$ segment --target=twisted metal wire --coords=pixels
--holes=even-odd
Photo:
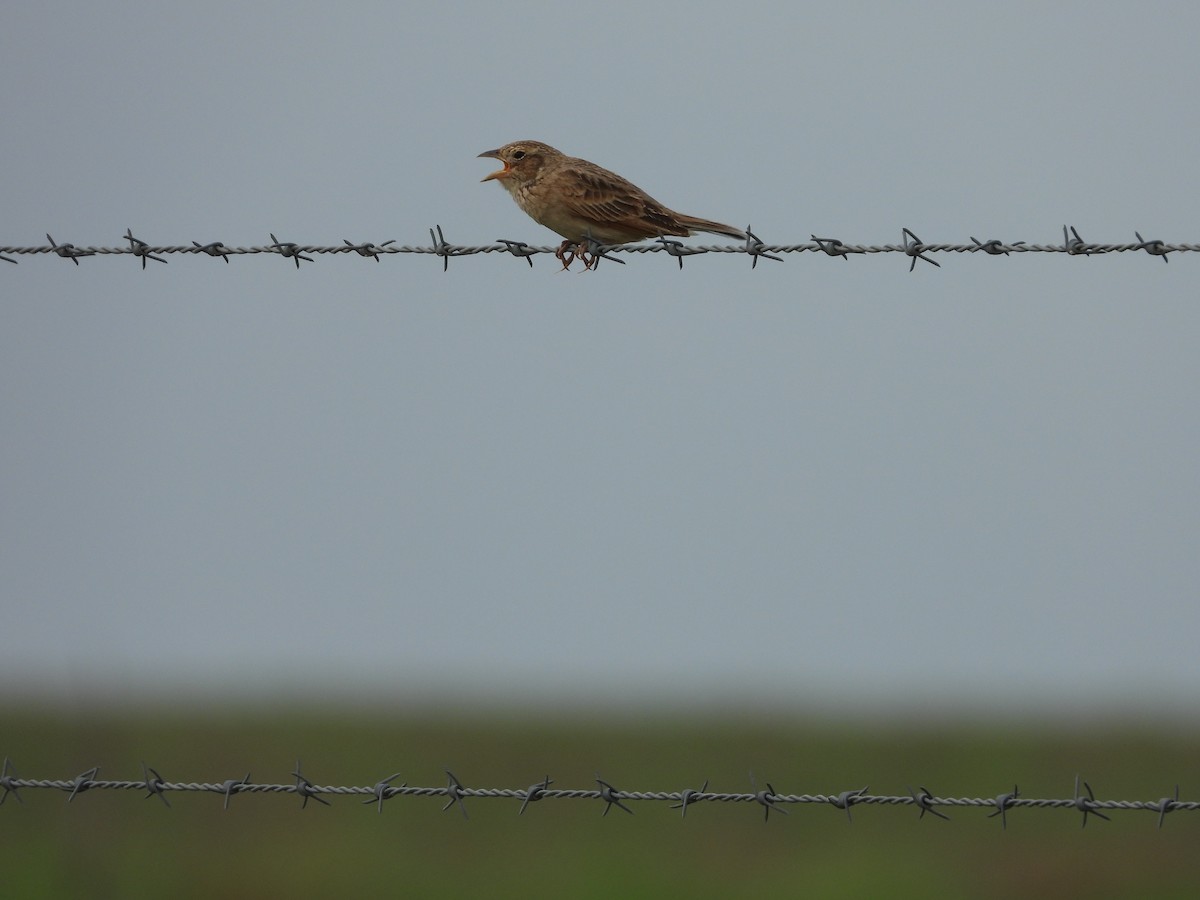
[[[848,243],[836,238],[812,236],[810,243],[767,244],[750,230],[743,244],[689,245],[664,236],[651,243],[613,246],[586,239],[582,246],[591,257],[625,263],[610,254],[668,253],[682,268],[684,257],[708,253],[748,255],[754,268],[760,259],[782,261],[780,254],[819,253],[844,259],[857,254],[898,253],[910,258],[910,272],[919,260],[940,266],[929,254],[948,253],[980,253],[996,257],[1027,253],[1053,253],[1088,256],[1127,252],[1144,252],[1168,262],[1168,253],[1200,252],[1199,243],[1168,243],[1158,239],[1146,240],[1135,230],[1135,242],[1095,243],[1083,240],[1073,226],[1063,226],[1062,244],[970,239],[972,243],[924,243],[908,228],[902,229],[902,243],[876,245]],[[269,254],[291,259],[297,268],[317,255],[353,254],[379,262],[381,257],[402,254],[433,255],[442,258],[444,271],[452,257],[500,253],[523,259],[532,267],[534,255],[555,254],[559,248],[503,239],[484,245],[461,245],[447,242],[440,225],[430,230],[431,245],[398,245],[395,241],[355,243],[345,239],[342,245],[313,245],[279,240],[271,233],[271,244],[232,247],[219,242],[166,245],[152,245],[127,231],[124,237],[129,246],[103,247],[57,243],[48,233],[46,246],[0,246],[0,260],[17,263],[13,256],[53,254],[79,265],[80,259],[92,256],[120,255],[138,257],[144,270],[148,260],[166,264],[165,255],[204,255],[223,259],[227,264],[231,256]]]
[[[384,801],[398,797],[447,797],[443,812],[455,806],[467,817],[466,798],[520,800],[519,814],[524,814],[529,804],[546,800],[602,800],[604,816],[615,806],[630,814],[634,813],[623,801],[666,802],[686,816],[688,809],[702,803],[751,803],[762,809],[766,820],[772,811],[787,814],[786,805],[825,805],[844,811],[852,822],[851,807],[878,805],[914,806],[922,819],[927,812],[940,819],[950,819],[940,808],[971,807],[991,809],[989,817],[1000,817],[1002,827],[1006,828],[1008,812],[1017,809],[1069,809],[1081,814],[1084,827],[1091,815],[1108,821],[1107,811],[1148,811],[1156,813],[1159,829],[1168,813],[1200,810],[1200,802],[1180,800],[1178,784],[1172,794],[1156,800],[1097,800],[1090,785],[1076,777],[1071,798],[1023,798],[1016,786],[993,797],[938,797],[923,786],[902,795],[869,794],[867,786],[832,794],[790,794],[777,792],[768,781],[765,788],[748,793],[710,791],[707,780],[702,787],[673,791],[623,791],[597,776],[597,788],[572,789],[552,788],[549,776],[526,788],[470,788],[447,769],[447,785],[435,787],[390,784],[401,775],[396,773],[370,786],[314,785],[302,772],[299,762],[292,773],[293,783],[252,783],[249,775],[220,782],[167,782],[155,769],[142,764],[142,780],[100,780],[97,766],[71,779],[34,779],[17,777],[7,757],[0,772],[0,806],[6,802],[10,794],[23,804],[20,790],[51,790],[69,793],[68,803],[88,791],[146,791],[146,799],[156,795],[169,808],[168,792],[203,792],[223,795],[226,809],[235,794],[291,793],[302,798],[302,809],[310,799],[329,806],[325,796],[365,796],[361,802],[382,811]]]

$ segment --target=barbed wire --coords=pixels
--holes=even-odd
[[[869,794],[867,786],[831,794],[790,794],[777,792],[770,782],[750,793],[710,791],[707,779],[701,787],[672,791],[623,791],[596,775],[596,788],[578,789],[553,788],[549,775],[526,788],[468,788],[447,768],[445,787],[392,786],[401,773],[392,774],[371,786],[341,786],[317,785],[304,775],[298,760],[290,784],[252,783],[249,774],[219,782],[169,782],[143,761],[140,780],[100,780],[98,765],[68,780],[18,778],[9,759],[5,758],[0,776],[0,806],[12,795],[23,804],[20,790],[54,790],[69,793],[68,804],[85,792],[97,790],[145,790],[145,799],[156,796],[169,808],[168,792],[205,792],[223,795],[226,810],[235,794],[291,793],[301,797],[301,808],[306,808],[310,799],[325,805],[331,805],[324,795],[365,797],[363,805],[374,805],[382,813],[384,801],[398,797],[446,797],[442,812],[455,807],[467,818],[466,798],[479,798],[520,800],[518,814],[523,815],[530,804],[547,800],[601,800],[605,817],[615,807],[633,815],[623,801],[666,802],[686,816],[689,808],[701,803],[750,803],[762,809],[764,821],[774,812],[788,815],[787,805],[825,805],[844,811],[852,823],[851,807],[877,805],[905,805],[944,820],[951,819],[938,807],[978,807],[991,809],[988,818],[999,817],[1002,828],[1007,828],[1007,814],[1014,809],[1069,809],[1081,814],[1083,828],[1091,815],[1110,822],[1107,811],[1143,810],[1157,813],[1157,824],[1160,829],[1168,812],[1200,810],[1200,802],[1181,800],[1178,784],[1173,794],[1154,801],[1097,800],[1090,785],[1076,774],[1072,798],[1023,798],[1017,786],[991,797],[939,797],[923,786],[900,795]]]
[[[753,269],[761,258],[782,262],[782,253],[820,253],[845,260],[857,254],[898,253],[910,258],[910,273],[919,259],[939,268],[941,264],[928,254],[947,253],[980,253],[994,257],[1028,253],[1061,253],[1077,257],[1126,252],[1144,252],[1168,262],[1168,254],[1176,252],[1200,252],[1200,244],[1146,240],[1135,230],[1135,243],[1094,243],[1083,240],[1074,226],[1064,226],[1062,244],[1029,243],[1024,241],[980,240],[972,236],[971,243],[924,243],[911,229],[903,228],[901,243],[876,245],[852,244],[836,238],[811,236],[811,243],[767,244],[747,227],[747,239],[741,244],[689,245],[664,236],[651,243],[613,246],[587,238],[580,244],[581,255],[589,269],[604,258],[625,265],[613,253],[665,253],[677,260],[680,270],[685,257],[709,253],[740,254],[751,257]],[[123,237],[130,245],[121,247],[77,246],[71,243],[58,243],[47,233],[47,246],[0,246],[0,260],[17,264],[13,256],[55,255],[78,265],[81,258],[109,255],[134,256],[145,270],[148,259],[165,264],[169,255],[203,255],[230,261],[231,256],[269,254],[291,259],[299,269],[301,262],[314,262],[313,255],[352,254],[379,262],[382,256],[402,254],[432,255],[442,259],[445,272],[452,257],[499,253],[508,254],[533,266],[533,257],[545,253],[563,259],[560,248],[498,238],[497,243],[473,246],[448,243],[439,224],[430,230],[430,246],[397,245],[395,240],[356,243],[345,239],[342,245],[322,246],[278,240],[272,232],[270,245],[230,247],[219,241],[181,245],[153,245],[134,236],[129,228]]]

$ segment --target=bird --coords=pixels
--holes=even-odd
[[[479,154],[479,158],[497,158],[504,167],[483,177],[482,182],[495,180],[508,191],[526,215],[565,238],[555,254],[566,270],[576,258],[582,259],[586,271],[599,263],[594,244],[615,245],[661,236],[689,236],[694,232],[706,232],[745,240],[748,236],[741,230],[721,223],[675,212],[623,177],[592,162],[567,155],[542,142],[524,139]]]

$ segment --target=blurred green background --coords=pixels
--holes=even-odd
[[[539,802],[518,818],[519,800],[470,798],[470,820],[440,810],[445,798],[393,798],[380,813],[357,798],[332,796],[329,808],[285,794],[235,796],[227,812],[216,794],[174,793],[169,808],[134,791],[85,793],[68,806],[65,793],[27,789],[0,809],[4,897],[346,897],[400,894],[415,896],[723,897],[802,892],[823,897],[1063,897],[1200,897],[1200,815],[1181,810],[1159,831],[1152,811],[1116,811],[1081,830],[1077,813],[1064,810],[1013,809],[1006,832],[981,809],[947,809],[951,822],[919,817],[911,807],[858,807],[852,825],[838,809],[804,805],[764,822],[757,806],[700,804],[683,820],[664,803],[627,801],[636,813],[601,816],[601,802],[561,800]],[[740,716],[716,711],[617,718],[550,711],[445,714],[423,709],[284,709],[266,704],[229,713],[201,707],[189,712],[0,708],[0,747],[21,778],[66,779],[99,764],[101,779],[138,779],[143,758],[169,781],[220,782],[249,772],[257,783],[289,783],[296,758],[316,785],[369,785],[399,770],[398,784],[443,786],[448,766],[470,787],[523,788],[550,774],[556,788],[592,789],[596,772],[622,790],[678,790],[710,780],[712,791],[751,791],[750,772],[782,793],[832,793],[869,784],[873,793],[901,794],[922,783],[941,796],[994,796],[1018,783],[1025,797],[1069,797],[1076,772],[1091,783],[1099,799],[1156,800],[1181,783],[1185,800],[1195,791],[1200,736],[1167,726],[999,721],[992,725],[887,726],[791,713]]]

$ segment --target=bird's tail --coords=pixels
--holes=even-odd
[[[722,235],[742,240],[747,238],[746,233],[739,229],[718,222],[685,215],[677,215],[678,221],[692,232],[697,231]]]

